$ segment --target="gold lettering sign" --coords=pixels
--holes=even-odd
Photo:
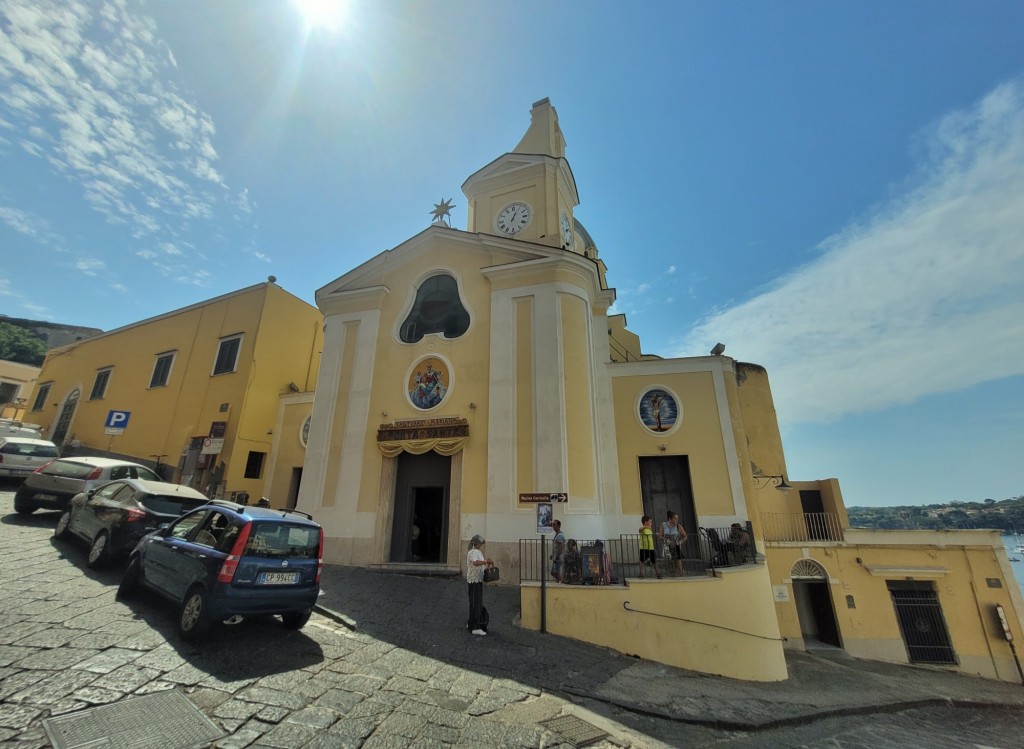
[[[378,429],[377,438],[378,442],[461,438],[469,436],[468,422],[465,418],[450,417],[445,418],[418,420],[397,420],[390,424],[381,424]]]

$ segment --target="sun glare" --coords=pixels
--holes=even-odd
[[[307,27],[311,29],[323,29],[331,31],[340,29],[344,21],[345,15],[345,0],[290,0],[304,17]]]

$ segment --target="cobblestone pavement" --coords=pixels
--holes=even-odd
[[[175,611],[152,595],[125,603],[113,600],[122,567],[88,570],[84,545],[52,540],[55,513],[37,513],[25,519],[13,514],[11,486],[0,486],[0,686],[0,746],[49,747],[41,720],[170,688],[182,692],[227,735],[214,745],[226,749],[312,747],[569,747],[539,723],[555,716],[576,715],[610,734],[597,747],[723,746],[728,747],[886,747],[1024,746],[1020,711],[934,707],[891,714],[837,718],[762,732],[728,730],[669,719],[662,712],[632,709],[605,695],[590,699],[588,679],[610,684],[639,665],[635,660],[556,638],[549,638],[514,627],[515,597],[508,591],[488,590],[494,636],[471,638],[457,625],[465,613],[461,595],[458,607],[409,614],[392,588],[388,606],[380,606],[380,585],[356,585],[355,573],[337,569],[327,579],[338,603],[342,578],[349,576],[347,613],[362,617],[357,632],[318,615],[301,632],[288,632],[274,619],[248,620],[234,627],[216,627],[200,645],[184,644],[174,633]],[[693,678],[689,683],[696,694],[727,680]],[[424,585],[419,579],[376,575],[397,587]],[[440,619],[451,637],[441,637],[425,625]],[[561,655],[551,658],[552,640]]]

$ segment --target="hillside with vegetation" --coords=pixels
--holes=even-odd
[[[915,506],[871,507],[849,507],[848,511],[851,528],[942,530],[946,529],[999,529],[1006,533],[1024,532],[1024,495],[1002,500],[986,499],[982,501],[956,501],[940,504]]]

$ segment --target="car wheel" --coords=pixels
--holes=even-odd
[[[179,617],[178,626],[179,633],[183,638],[191,640],[199,638],[208,630],[210,622],[207,607],[206,595],[202,588],[197,586],[189,590],[184,599]]]
[[[288,629],[295,630],[301,629],[309,620],[313,611],[309,609],[304,611],[288,612],[282,615],[283,626]]]
[[[33,513],[35,509],[35,506],[28,505],[21,501],[19,501],[17,497],[15,497],[14,506],[15,511],[20,515],[27,516]]]
[[[138,556],[133,556],[130,561],[117,590],[116,595],[116,599],[123,600],[130,598],[138,591],[141,575],[141,568]]]
[[[94,538],[89,551],[87,563],[89,567],[94,569],[102,566],[108,561],[108,535],[101,531]]]
[[[65,538],[68,534],[68,530],[70,522],[70,510],[65,510],[60,517],[54,531],[54,538],[59,539]]]

